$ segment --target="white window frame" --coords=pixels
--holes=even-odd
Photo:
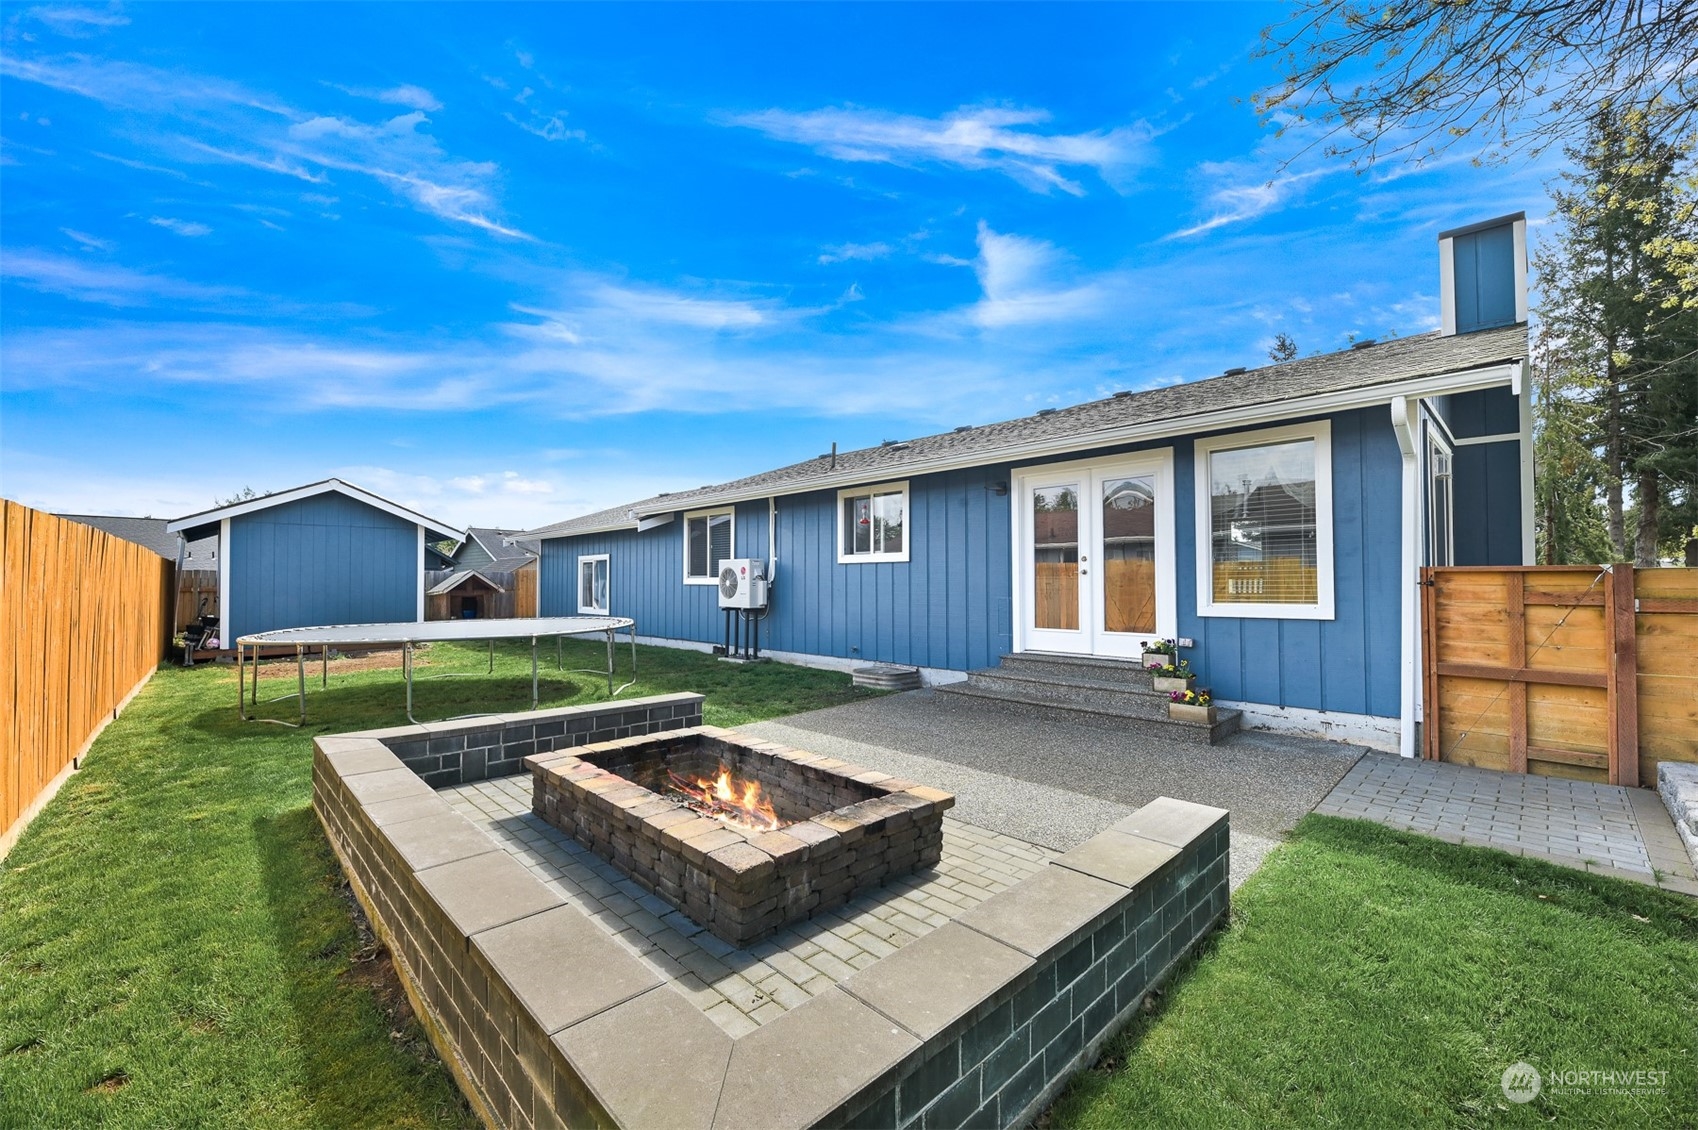
[[[910,561],[912,514],[912,498],[908,480],[903,480],[841,489],[837,492],[834,522],[836,526],[837,558],[839,564],[858,564],[904,562]],[[854,553],[851,546],[846,546],[844,535],[843,502],[848,498],[898,492],[903,495],[902,549],[896,553],[874,550],[863,553]]]
[[[693,577],[690,572],[690,523],[697,519],[708,520],[723,515],[730,519],[730,541],[727,559],[736,557],[737,524],[734,506],[688,512],[683,515],[682,532],[682,567],[683,583],[687,585],[718,585],[718,572],[713,570],[710,576]],[[710,567],[711,571],[711,538],[709,539]]]
[[[1212,436],[1194,441],[1195,551],[1197,582],[1197,615],[1204,617],[1220,617],[1311,620],[1335,620],[1335,587],[1330,420]],[[1217,603],[1213,600],[1212,523],[1210,456],[1215,452],[1257,447],[1307,439],[1314,441],[1317,575],[1317,600],[1315,604]]]
[[[575,577],[578,610],[579,614],[608,615],[611,604],[611,578],[610,555],[606,553],[577,556],[577,571]],[[585,605],[582,600],[583,589],[582,575],[585,564],[593,564],[599,562],[604,566],[607,577],[607,607],[598,608]]]

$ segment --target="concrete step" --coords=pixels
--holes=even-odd
[[[1082,717],[1099,719],[1109,725],[1156,727],[1177,740],[1211,745],[1238,730],[1241,716],[1239,711],[1219,708],[1215,725],[1175,721],[1167,717],[1165,696],[1158,699],[1152,695],[1103,695],[1097,698],[1065,697],[1054,692],[1059,684],[1028,680],[1019,690],[1010,684],[992,688],[970,677],[968,681],[942,685],[935,688],[936,693],[1003,704],[1009,708],[1068,721],[1077,721]]]
[[[1089,705],[1094,704],[1165,716],[1169,693],[1154,691],[1149,675],[1135,672],[1132,682],[1076,678],[1058,678],[1052,673],[1000,667],[970,672],[967,681],[975,687],[986,691],[1033,695]]]
[[[1148,686],[1149,676],[1137,659],[1106,659],[1097,657],[1024,652],[1002,655],[996,670],[1032,677],[1047,677],[1059,680],[1083,680]]]

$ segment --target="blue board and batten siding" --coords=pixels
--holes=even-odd
[[[837,563],[837,493],[820,491],[777,498],[778,561],[771,610],[762,627],[762,646],[776,651],[957,670],[990,666],[1013,646],[1011,512],[1016,500],[1005,493],[1018,466],[997,464],[910,478],[910,561],[847,565]],[[1196,661],[1219,698],[1289,707],[1391,717],[1399,714],[1399,617],[1401,460],[1387,411],[1381,408],[1331,414],[1336,618],[1326,621],[1197,616],[1193,437],[1069,454],[1070,460],[1172,446],[1175,460],[1176,568],[1180,634],[1197,639]],[[642,635],[717,644],[724,634],[715,587],[683,584],[683,522],[676,520],[648,532],[627,531],[544,540],[540,576],[541,615],[576,613],[576,558],[606,552],[610,561],[610,612],[635,617]],[[767,557],[768,506],[765,500],[736,507],[736,556]]]
[[[319,494],[230,519],[230,543],[227,561],[230,607],[224,611],[224,628],[230,636],[302,626],[413,621],[418,619],[418,599],[422,577],[417,525],[339,493]]]
[[[1455,562],[1473,565],[1524,565],[1520,455],[1520,404],[1510,389],[1501,387],[1435,398],[1428,402],[1458,442],[1491,436],[1512,437],[1494,442],[1457,444],[1453,453],[1453,521]]]
[[[1455,236],[1452,245],[1456,333],[1463,334],[1483,329],[1512,325],[1517,321],[1517,274],[1515,266],[1514,224],[1500,225]]]

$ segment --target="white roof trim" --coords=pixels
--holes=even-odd
[[[986,450],[972,454],[887,465],[825,475],[800,483],[754,487],[720,496],[702,496],[688,500],[682,507],[655,507],[628,512],[641,517],[681,510],[694,511],[724,507],[739,502],[855,486],[994,463],[1025,461],[1143,440],[1167,438],[1385,404],[1398,395],[1413,399],[1515,384],[1522,364],[1518,360],[1479,368],[1306,396],[1289,400],[1223,409],[1193,416],[1169,418],[1099,430],[1062,439],[1050,438]],[[549,540],[631,529],[639,524],[635,519],[549,535],[534,535]]]
[[[339,493],[412,523],[449,536],[463,543],[468,538],[467,532],[453,527],[339,479],[332,479],[189,515],[166,524],[166,531],[174,533],[214,522],[236,517],[326,493]]]

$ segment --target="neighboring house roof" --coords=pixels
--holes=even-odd
[[[722,484],[657,496],[529,531],[528,537],[542,539],[632,527],[644,516],[806,491],[858,485],[952,468],[1048,455],[1152,437],[1241,426],[1254,420],[1329,412],[1378,402],[1428,378],[1449,378],[1478,371],[1496,381],[1529,355],[1525,323],[1460,335],[1424,334],[1191,382],[1112,397],[1017,419],[820,457]],[[1414,396],[1452,391],[1436,384]]]
[[[449,593],[462,584],[469,580],[475,579],[487,586],[494,592],[501,593],[506,592],[501,586],[497,585],[479,572],[474,570],[458,571],[441,582],[427,590],[427,596],[442,595]]]
[[[261,511],[309,497],[332,492],[338,493],[423,527],[429,532],[440,534],[461,542],[468,536],[464,531],[434,519],[340,479],[330,479],[199,512],[171,521],[166,528],[172,533],[184,531],[192,537],[214,533],[221,520]]]
[[[159,518],[138,518],[122,516],[59,514],[61,518],[97,528],[127,541],[143,546],[172,561],[177,561],[179,549],[177,534],[167,531],[168,520]],[[217,565],[217,537],[207,537],[189,541],[183,565],[184,569],[215,569]]]
[[[540,544],[533,540],[529,541],[518,539],[510,546],[504,539],[513,538],[523,531],[469,526],[467,530],[468,540],[456,551],[455,560],[465,560],[468,546],[475,544],[489,560],[477,562],[480,566],[496,572],[512,572],[528,564],[540,555]]]

